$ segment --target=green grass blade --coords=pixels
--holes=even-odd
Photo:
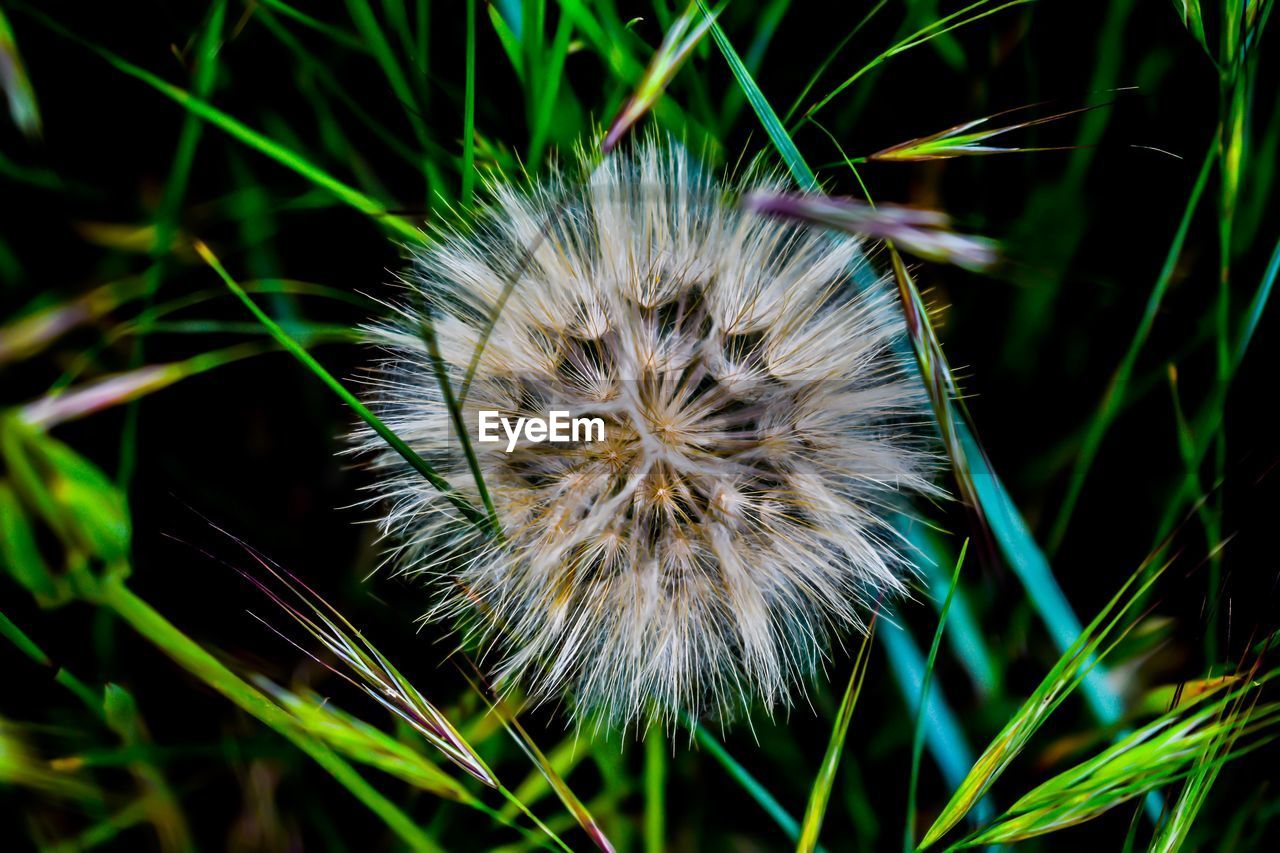
[[[0,610],[0,635],[9,640],[17,649],[37,663],[43,666],[51,666],[52,662],[40,647],[33,641]],[[8,507],[4,507],[7,514]],[[1,502],[0,506],[5,506]]]
[[[447,373],[446,365],[440,352],[434,326],[428,321],[421,324],[421,332],[427,348],[427,353],[456,433],[456,437],[462,449],[486,514],[486,520],[490,535],[500,540],[502,532],[499,520],[471,441],[467,424]]]
[[[109,843],[114,840],[123,832],[146,821],[153,808],[154,796],[144,795],[68,839],[41,848],[43,853],[83,853]]]
[[[464,518],[478,526],[485,525],[485,516],[460,495],[431,465],[406,444],[353,394],[347,389],[277,323],[267,315],[229,274],[215,255],[202,243],[197,243],[196,249],[205,261],[284,349],[296,358],[360,416],[362,420],[429,482],[450,500]]]
[[[591,751],[577,736],[570,734],[553,747],[547,753],[547,759],[551,765],[562,778],[574,772]],[[514,789],[513,793],[518,801],[531,808],[546,796],[556,794],[546,777],[539,768],[534,767]],[[521,808],[512,801],[502,808],[503,813],[509,816],[514,816],[521,812]],[[473,725],[494,722],[491,720],[473,721]],[[498,721],[499,728],[502,722]]]
[[[1235,744],[1246,733],[1255,710],[1256,696],[1247,708],[1242,708],[1246,701],[1243,692],[1238,701],[1214,722],[1219,725],[1225,717],[1226,725],[1220,725],[1220,733],[1210,739],[1195,760],[1193,769],[1188,777],[1178,798],[1170,808],[1151,843],[1149,850],[1161,853],[1173,853],[1182,849],[1199,813],[1204,805],[1210,789],[1216,780],[1226,760],[1238,753]],[[1253,678],[1252,672],[1245,677]]]
[[[881,53],[845,80],[807,110],[804,117],[809,118],[863,76],[892,57],[928,42],[935,38],[1009,8],[1029,3],[1035,0],[1011,0],[995,5],[996,0],[979,0],[959,10],[932,22]]]
[[[765,811],[792,841],[798,841],[800,837],[800,829],[797,821],[750,772],[735,760],[713,735],[703,726],[697,726],[694,731],[697,743],[722,765],[729,774]]]
[[[476,0],[466,0],[466,29],[463,133],[463,154],[460,198],[463,208],[471,206],[474,184],[475,130],[475,108],[476,88],[475,71],[476,49]]]
[[[36,643],[0,610],[0,635],[9,640],[13,645],[39,665],[52,669],[55,665],[41,647]],[[101,691],[95,691],[65,668],[57,668],[54,677],[55,682],[63,686],[87,707],[95,717],[102,719]],[[7,486],[0,482],[0,516],[11,512]],[[3,529],[5,525],[0,521],[0,530],[8,536],[8,531]]]
[[[187,819],[167,778],[160,768],[140,757],[130,765],[130,771],[137,781],[141,790],[148,793],[148,817],[155,829],[161,848],[167,850],[190,850],[194,848]],[[122,686],[109,682],[105,686],[99,701],[102,707],[104,723],[126,747],[147,745],[151,742],[148,729],[134,696]]]
[[[1278,240],[1268,264],[1240,325],[1232,352],[1228,380],[1232,380],[1242,364],[1280,272],[1280,240]],[[1188,466],[1189,471],[1199,471],[1211,444],[1220,427],[1224,412],[1225,395],[1230,384],[1219,383],[1205,401],[1193,422],[1196,440],[1192,462]],[[1168,501],[1157,535],[1162,539],[1173,529],[1186,504],[1199,491],[1196,477],[1188,476]]]
[[[659,100],[679,70],[705,35],[719,11],[708,13],[694,1],[685,10],[671,25],[647,67],[639,83],[607,131],[600,148],[605,154],[614,149],[621,139]]]
[[[1278,240],[1271,255],[1267,266],[1242,321],[1233,350],[1231,369],[1233,374],[1239,370],[1269,300],[1277,277],[1280,273],[1280,240]]]
[[[771,0],[761,13],[754,37],[743,58],[744,64],[754,79],[758,74],[760,67],[779,26],[791,7],[791,0]],[[740,87],[732,89],[725,95],[719,112],[718,121],[721,136],[726,136],[746,100]]]
[[[652,726],[645,736],[645,760],[644,783],[645,797],[644,842],[646,853],[662,853],[666,848],[666,812],[665,805],[668,756],[668,740],[661,726]]]
[[[804,191],[818,190],[818,180],[806,163],[772,107],[762,93],[721,27],[712,17],[703,0],[698,0],[698,4],[704,15],[711,21],[710,28],[714,40],[744,94],[784,162]]]
[[[1164,296],[1175,272],[1191,223],[1200,203],[1216,158],[1216,145],[1212,145],[1206,156],[1183,211],[1181,219],[1127,350],[1113,373],[1101,400],[1089,424],[1072,468],[1065,496],[1052,528],[1048,543],[1050,553],[1056,552],[1064,539],[1075,506],[1092,463],[1107,431],[1117,414],[1139,355],[1160,310]]]
[[[335,43],[352,50],[358,51],[362,53],[367,52],[367,47],[359,38],[337,26],[324,22],[280,0],[259,0],[263,5],[306,27],[324,35]]]
[[[431,146],[431,138],[423,118],[419,101],[369,3],[365,0],[347,0],[347,9],[369,51],[383,72],[393,93],[401,104],[416,138],[424,151]],[[420,161],[420,168],[427,180],[429,190],[438,190],[439,180],[432,158],[424,154]],[[429,206],[433,200],[429,192],[428,201]]]
[[[832,51],[824,59],[810,76],[805,85],[789,107],[784,118],[784,124],[791,125],[793,117],[807,98],[810,92],[837,57],[841,56],[849,43],[885,6],[889,0],[879,0],[868,10],[854,27],[846,34]],[[792,133],[796,128],[792,126]]]
[[[619,80],[634,86],[644,73],[644,64],[633,51],[634,40],[622,37],[627,34],[615,31],[599,19],[595,5],[579,0],[561,0],[561,12],[571,17],[575,27],[600,55]]]
[[[55,575],[42,554],[38,543],[37,532],[16,491],[9,483],[0,479],[0,563],[14,581],[31,593],[40,604],[58,603],[67,597],[65,586]],[[4,439],[4,457],[24,457],[23,451],[10,434],[11,430],[5,429],[0,437]]]
[[[972,433],[966,419],[960,418],[957,425],[959,438],[974,465],[972,473],[975,489],[987,515],[988,522],[1006,563],[1019,579],[1059,651],[1066,652],[1081,634],[1081,623],[1057,582],[1049,563]],[[1111,723],[1120,717],[1122,701],[1105,680],[1105,670],[1099,667],[1088,672],[1083,685],[1084,696],[1095,718],[1104,723]]]
[[[952,596],[946,641],[952,653],[966,669],[978,694],[984,697],[990,697],[998,693],[1002,686],[1002,672],[990,647],[964,587],[957,587]],[[904,520],[897,527],[923,557],[917,566],[923,574],[931,603],[939,610],[941,606],[940,591],[948,589],[950,577],[942,567],[955,564],[955,555],[944,546],[941,536],[921,524],[912,524]]]
[[[53,30],[91,50],[117,70],[144,83],[243,143],[265,155],[333,194],[336,198],[375,219],[395,235],[415,244],[423,242],[425,237],[421,230],[396,216],[387,215],[384,205],[330,175],[301,155],[177,86],[105,49],[83,39],[46,16],[32,12]]]
[[[519,80],[523,82],[525,78],[524,62],[518,38],[496,5],[488,5],[488,12],[492,26]]]
[[[153,262],[145,274],[144,309],[151,304],[162,284],[167,265],[166,260],[179,226],[178,219],[203,128],[203,121],[195,113],[187,113],[184,118],[161,202],[154,221],[155,239],[151,252]],[[226,0],[218,0],[213,7],[196,46],[193,90],[196,97],[204,100],[208,99],[216,79],[218,54],[221,42],[226,10]],[[126,412],[120,443],[120,458],[117,479],[127,490],[136,462],[139,407],[132,403]],[[145,360],[145,337],[134,338],[129,366],[139,369]]]
[[[118,578],[108,578],[97,591],[97,601],[114,611],[142,636],[186,670],[252,716],[279,733],[314,760],[361,803],[376,815],[413,850],[436,852],[442,849],[413,819],[371,785],[349,764],[330,749],[302,732],[297,723],[288,713],[240,678],[126,587]]]
[[[408,0],[382,0],[381,5],[383,13],[388,22],[388,27],[395,35],[405,60],[408,76],[418,98],[417,102],[425,109],[429,101],[428,73],[425,61],[420,61],[420,51],[426,43],[419,43],[415,37],[415,30],[409,19]],[[420,10],[415,9],[415,18]]]
[[[924,681],[925,657],[907,631],[895,623],[897,617],[892,610],[887,612],[879,635],[896,684],[910,715],[921,713],[927,718],[928,724],[925,728],[925,741],[944,780],[949,787],[959,785],[973,761],[973,754],[957,717],[940,691],[930,690],[922,711],[917,705]],[[986,814],[987,804],[981,801],[978,810],[979,816]]]
[[[261,9],[256,17],[293,55],[302,70],[314,78],[331,96],[335,98],[355,116],[359,126],[369,130],[403,161],[418,170],[421,166],[421,155],[400,139],[403,134],[393,131],[375,117],[353,96],[344,83],[338,80],[329,66],[315,56],[276,19],[269,10]],[[452,166],[453,161],[441,147],[431,142],[429,147],[437,163],[444,163]]]
[[[590,811],[581,801],[527,731],[502,696],[498,695],[484,680],[480,671],[464,652],[462,656],[468,666],[465,670],[460,662],[458,667],[473,689],[485,702],[520,749],[541,773],[571,815],[592,841],[604,853],[614,853],[613,845]],[[533,817],[525,805],[505,788],[501,786],[500,791],[529,816]]]
[[[962,546],[939,617],[937,626],[926,663],[920,691],[920,699],[917,705],[912,743],[911,767],[904,835],[904,852],[911,853],[915,848],[915,827],[919,773],[924,743],[924,715],[923,710],[926,706],[938,652],[953,599],[959,583],[959,578],[970,541],[966,539]]]
[[[874,618],[864,637],[834,723],[826,751],[818,774],[815,779],[802,821],[797,853],[812,853],[817,847],[823,821],[840,764],[848,731],[857,702],[859,698],[869,663],[869,651],[874,637],[876,624]]]
[[[1155,789],[1186,779],[1192,796],[1184,801],[1188,811],[1171,817],[1177,832],[1184,832],[1198,808],[1197,804],[1224,764],[1276,738],[1274,730],[1280,723],[1280,702],[1256,706],[1258,690],[1274,672],[1207,704],[1182,705],[1127,735],[1099,754],[1048,778],[1015,802],[998,820],[955,845],[959,847],[1019,842],[1092,820],[1109,810]],[[1242,737],[1250,738],[1244,746],[1235,746]],[[1177,849],[1174,837],[1165,840]]]
[[[561,81],[573,31],[571,18],[561,14],[549,50],[541,58],[543,81],[533,92],[531,131],[527,160],[527,164],[532,170],[541,163],[544,148],[551,129],[555,106],[561,91]]]
[[[18,49],[13,31],[2,8],[0,8],[0,89],[4,90],[8,101],[9,113],[16,126],[29,138],[38,139],[42,131],[42,122],[37,98]]]
[[[922,840],[919,849],[927,848],[947,834],[981,799],[1028,743],[1031,737],[1059,705],[1095,670],[1098,663],[1134,626],[1133,619],[1121,628],[1121,623],[1137,606],[1167,566],[1149,568],[1152,558],[1148,558],[1129,577],[1108,603],[1083,630],[1030,696],[978,758]]]

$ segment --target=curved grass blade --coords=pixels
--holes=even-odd
[[[1187,826],[1207,787],[1225,763],[1271,741],[1276,735],[1268,731],[1280,724],[1280,703],[1256,704],[1258,689],[1274,672],[1189,713],[1185,704],[1126,736],[1100,754],[1046,780],[1018,800],[996,822],[963,840],[956,847],[1014,843],[1087,822],[1119,805],[1181,779],[1187,779],[1190,796],[1181,802],[1190,810],[1172,815],[1173,833],[1156,837],[1153,849],[1177,849],[1177,845],[1169,846]],[[1236,747],[1241,737],[1251,737],[1247,744]]]
[[[1242,751],[1236,749],[1236,742],[1247,733],[1256,709],[1254,704],[1241,711],[1245,698],[1243,693],[1235,706],[1226,712],[1227,725],[1220,725],[1222,717],[1213,722],[1220,727],[1220,733],[1210,741],[1198,756],[1178,798],[1169,810],[1151,843],[1149,850],[1172,853],[1181,849],[1225,761]],[[1253,678],[1255,673],[1251,672],[1241,677]],[[1232,716],[1236,721],[1231,724]]]
[[[801,825],[797,853],[811,853],[816,849],[823,821],[841,759],[850,723],[860,694],[870,658],[869,654],[876,627],[876,613],[865,634],[836,717],[821,766],[812,788]]]
[[[1048,717],[1084,679],[1097,664],[1137,624],[1134,618],[1121,628],[1121,621],[1137,606],[1168,564],[1149,570],[1149,558],[1135,570],[1112,598],[1060,658],[1038,687],[980,756],[924,837],[918,849],[930,847],[951,830],[986,793]]]
[[[935,38],[1009,8],[1029,3],[1035,0],[1011,0],[995,5],[998,0],[979,0],[932,22],[881,53],[845,80],[807,110],[803,117],[810,118],[827,104],[864,75],[894,56],[926,43]]]
[[[431,465],[406,444],[281,327],[262,310],[224,268],[219,260],[203,242],[196,241],[196,250],[232,292],[270,333],[284,349],[294,356],[350,407],[381,437],[431,484],[445,495],[466,520],[479,527],[486,525],[485,516],[460,495]]]
[[[342,663],[344,670],[329,665],[291,640],[285,639],[334,673],[357,687],[409,725],[453,763],[488,787],[498,788],[498,780],[478,754],[436,707],[430,702],[337,610],[295,576],[279,567],[245,543],[215,525],[215,529],[234,541],[293,598],[302,604],[297,607],[264,581],[245,571],[240,573],[293,619]],[[285,636],[264,620],[258,619],[278,634]]]
[[[117,70],[144,83],[243,143],[265,155],[326,190],[343,202],[373,218],[394,234],[415,245],[427,239],[421,230],[397,216],[390,215],[384,205],[330,175],[298,153],[248,126],[187,91],[128,61],[110,51],[84,39],[38,11],[30,10],[31,14],[51,29],[92,51]]]
[[[146,639],[185,669],[251,715],[278,732],[323,767],[360,802],[372,811],[412,849],[434,853],[442,850],[408,815],[371,785],[349,764],[329,748],[303,732],[291,715],[236,675],[204,649],[175,627],[143,600],[130,591],[118,576],[109,576],[93,594],[96,601],[110,608]]]

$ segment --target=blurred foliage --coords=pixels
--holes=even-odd
[[[1280,267],[1280,81],[1268,43],[1271,0],[1075,3],[1064,0],[666,3],[599,0],[380,0],[98,4],[0,2],[0,575],[0,812],[3,849],[387,849],[898,849],[923,844],[1263,849],[1280,815],[1270,641],[1277,631],[1275,341],[1270,295]],[[438,627],[420,628],[421,591],[383,572],[359,489],[367,476],[337,455],[360,410],[348,407],[369,353],[352,345],[424,221],[465,221],[490,174],[521,181],[581,147],[592,155],[655,125],[722,170],[759,158],[829,198],[780,196],[780,211],[893,241],[878,263],[896,282],[963,500],[917,508],[902,530],[921,559],[917,598],[881,615],[871,642],[846,641],[791,714],[648,735],[566,731],[559,712],[496,697]]]

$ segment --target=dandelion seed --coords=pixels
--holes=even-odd
[[[858,288],[852,279],[868,261],[860,238],[744,211],[734,198],[747,190],[782,190],[770,180],[726,190],[701,173],[682,150],[649,143],[606,159],[579,185],[561,174],[529,193],[495,182],[488,210],[468,233],[443,231],[404,278],[410,298],[373,336],[389,353],[371,383],[371,403],[388,425],[443,473],[461,494],[478,493],[420,331],[424,312],[430,312],[442,361],[455,389],[462,387],[477,348],[484,342],[460,408],[503,535],[495,539],[461,523],[439,494],[366,431],[356,439],[372,455],[376,497],[388,507],[383,521],[402,571],[431,576],[437,596],[428,618],[461,620],[492,648],[498,685],[520,685],[539,701],[567,695],[576,715],[616,725],[708,715],[728,718],[750,703],[785,705],[799,683],[814,672],[831,638],[864,629],[870,602],[904,591],[907,566],[888,521],[903,493],[938,494],[930,479],[935,460],[926,394],[897,342],[905,328],[886,280]],[[552,409],[604,420],[602,441],[476,443],[480,411],[543,419]]]

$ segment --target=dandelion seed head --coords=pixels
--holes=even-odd
[[[622,726],[676,715],[730,717],[750,704],[786,705],[834,639],[862,629],[875,602],[904,592],[909,563],[890,523],[905,493],[932,494],[933,447],[922,386],[896,344],[905,331],[890,286],[873,276],[858,238],[767,218],[737,204],[743,193],[780,184],[751,177],[727,189],[698,169],[682,148],[649,142],[610,157],[576,181],[561,174],[528,191],[495,181],[485,210],[468,230],[441,230],[403,277],[408,297],[393,320],[372,331],[387,353],[370,384],[370,403],[381,418],[478,507],[479,494],[441,394],[421,331],[425,314],[432,318],[447,375],[465,397],[460,407],[503,534],[498,541],[463,523],[445,498],[367,430],[357,433],[358,445],[371,455],[375,491],[399,569],[432,578],[431,619],[461,619],[493,653],[486,660],[499,684],[518,685],[536,699],[568,697],[575,715]],[[480,410],[498,411],[507,417],[542,417],[555,408],[604,421],[603,441],[475,444]],[[470,384],[464,379],[483,340]]]

